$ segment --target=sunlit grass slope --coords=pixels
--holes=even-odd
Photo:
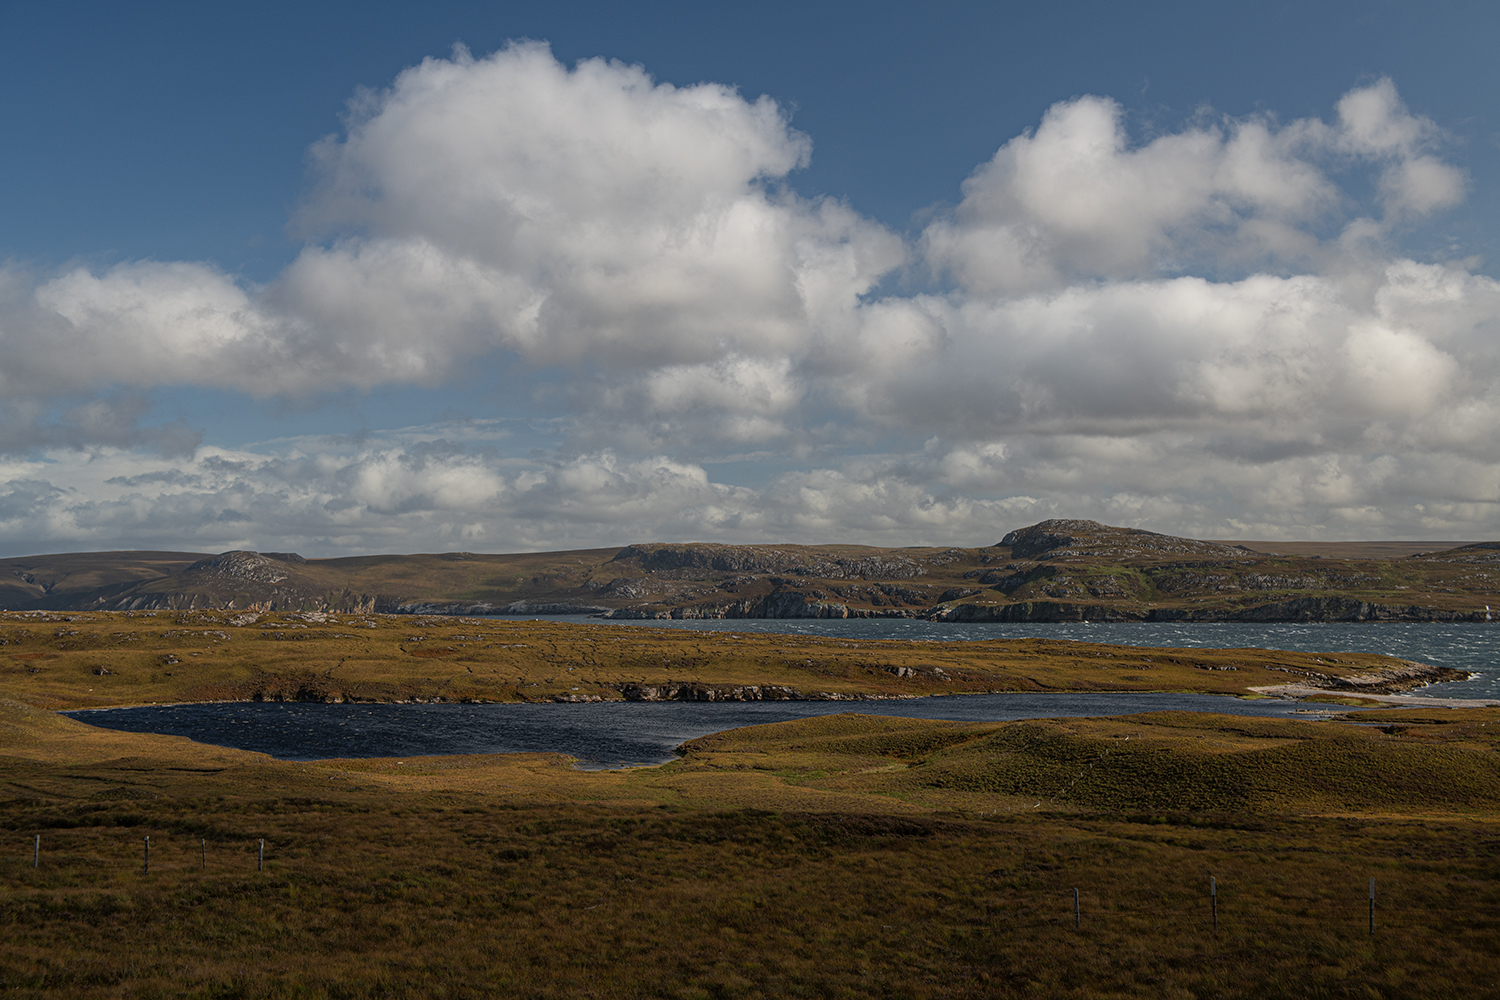
[[[689,631],[618,625],[404,616],[226,612],[68,613],[0,613],[0,694],[54,709],[164,702],[231,700],[397,701],[500,701],[611,700],[624,698],[891,697],[990,691],[1192,691],[1244,695],[1251,687],[1298,682],[1353,692],[1403,690],[1424,681],[1459,678],[1464,674],[1376,655],[1296,653],[1255,649],[1182,650],[1038,640],[928,643]]]
[[[1163,810],[1253,813],[1326,811],[1380,813],[1460,812],[1490,817],[1500,809],[1500,712],[1438,710],[1436,722],[1430,713],[1374,713],[1381,725],[1340,725],[1179,712],[1150,713],[1123,717],[972,724],[850,715],[773,724],[707,736],[685,744],[686,760],[695,766],[777,773],[804,787],[887,794],[937,807],[1014,810]]]

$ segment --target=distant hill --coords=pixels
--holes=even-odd
[[[1458,541],[1427,541],[1423,542],[1395,541],[1312,542],[1304,541],[1280,541],[1276,542],[1244,540],[1240,541],[1224,541],[1223,544],[1236,545],[1261,553],[1343,559],[1395,559],[1462,547],[1468,543]]]
[[[1197,540],[1079,520],[1054,519],[1012,531],[995,545],[981,548],[883,548],[847,545],[636,544],[618,548],[507,555],[455,553],[306,559],[294,553],[233,551],[216,555],[174,552],[73,553],[0,560],[0,607],[12,610],[130,610],[190,608],[541,615],[585,612],[613,618],[773,618],[916,617],[955,621],[1171,620],[1178,621],[1489,620],[1488,604],[1500,609],[1500,543],[1270,543]]]

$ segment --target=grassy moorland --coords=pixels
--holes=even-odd
[[[144,610],[219,609],[342,612],[560,613],[581,610],[631,618],[923,617],[944,620],[1056,621],[1080,619],[1182,621],[1488,620],[1488,604],[1500,608],[1500,543],[1227,543],[1177,537],[1077,520],[1050,520],[1011,532],[994,546],[893,548],[846,545],[637,544],[620,548],[525,554],[453,553],[305,559],[294,553],[231,552],[215,555],[167,552],[71,553],[0,560],[0,607],[16,610]]]
[[[1419,665],[1372,655],[1126,648],[1067,642],[906,643],[457,618],[278,612],[0,613],[0,992],[19,997],[377,998],[588,997],[1442,997],[1493,994],[1500,897],[1500,710],[1413,709],[1350,715],[1359,725],[1174,713],[971,725],[846,714],[714,734],[685,744],[680,760],[658,767],[584,773],[553,753],[291,763],[178,738],[106,731],[54,714],[51,709],[220,698],[404,701],[907,696],[994,690],[1191,690],[1231,694],[1288,680],[1319,685],[1344,701],[1434,678]],[[1379,891],[1375,935],[1368,933],[1368,879]],[[1207,891],[1210,878],[1219,886],[1217,928]]]
[[[0,613],[0,693],[49,709],[215,700],[412,701],[507,701],[901,697],[996,691],[1189,691],[1244,695],[1253,687],[1297,682],[1349,694],[1388,692],[1463,675],[1379,655],[1298,653],[1256,649],[1180,650],[1040,640],[929,643],[687,631],[620,625],[501,621],[434,616],[188,611],[180,612]]]
[[[173,738],[106,732],[13,701],[0,704],[0,989],[15,997],[911,997],[1449,997],[1494,995],[1500,922],[1500,711],[1382,711],[1366,726],[1170,714],[976,725],[845,715],[745,729],[692,741],[681,760],[662,767],[584,774],[551,755],[287,763]],[[1367,885],[1377,879],[1376,932],[1368,933]],[[1219,887],[1217,930],[1207,890],[1211,876]],[[1073,889],[1080,890],[1081,925],[1073,927]],[[265,870],[256,871],[256,845],[265,840]]]

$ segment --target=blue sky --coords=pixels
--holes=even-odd
[[[737,5],[653,4],[203,5],[1,4],[0,341],[0,551],[250,547],[318,555],[459,548],[494,551],[684,539],[980,545],[1045,516],[1077,516],[1211,537],[1472,538],[1500,536],[1499,353],[1500,126],[1493,55],[1500,19],[1493,4],[1361,3],[1274,5],[1132,4]]]

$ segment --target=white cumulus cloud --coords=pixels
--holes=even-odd
[[[1199,533],[1496,533],[1500,284],[1458,262],[1410,258],[1398,250],[1409,227],[1463,201],[1469,181],[1445,156],[1442,128],[1407,108],[1389,79],[1351,89],[1326,120],[1199,114],[1138,140],[1128,110],[1102,95],[1059,101],[964,180],[959,201],[904,238],[838,200],[800,197],[784,184],[813,148],[774,101],[710,82],[674,87],[638,67],[596,58],[565,67],[540,43],[515,43],[489,56],[430,59],[352,101],[343,129],[313,147],[313,190],[294,222],[307,244],[275,280],[252,285],[210,263],[138,261],[38,276],[15,264],[0,270],[0,451],[13,456],[0,474],[0,544],[134,545],[174,536],[197,545],[359,549],[605,544],[630,537],[981,542],[1028,518],[1070,513]],[[380,386],[444,386],[479,362],[542,378],[568,435],[553,455],[509,453],[500,438],[472,448],[403,432],[354,447],[315,442],[207,449],[188,422],[148,425],[150,392],[180,386],[289,399]],[[759,463],[754,488],[718,481],[719,462]]]

